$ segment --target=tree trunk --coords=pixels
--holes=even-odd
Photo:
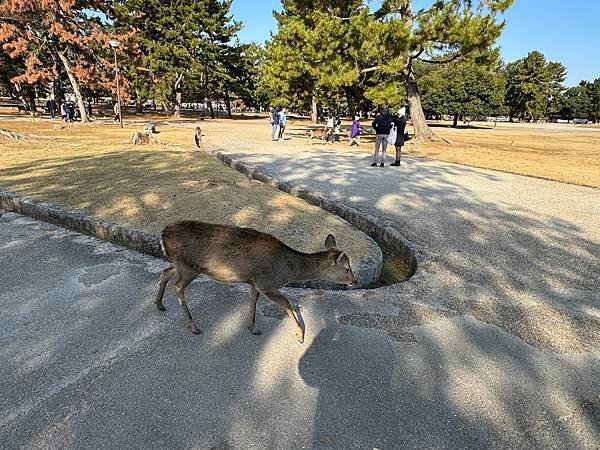
[[[423,140],[436,141],[441,140],[431,130],[427,124],[421,103],[417,84],[412,75],[410,75],[406,83],[406,88],[408,99],[410,115],[414,130],[416,140]]]
[[[232,118],[232,114],[230,100],[229,95],[227,90],[224,95],[225,105],[226,103],[227,116],[228,118]]]
[[[180,118],[181,116],[181,107],[182,95],[181,90],[177,90],[175,94],[175,103],[174,107],[173,116],[175,118]]]
[[[183,78],[183,74],[178,75],[174,85],[175,99],[175,103],[173,117],[177,118],[181,118],[181,110],[182,98],[181,85]]]
[[[216,117],[218,120],[219,116],[219,97],[217,97],[216,100]]]
[[[317,124],[318,122],[318,101],[315,95],[312,96],[311,105],[311,120],[313,124]]]
[[[345,93],[347,101],[349,112],[351,119],[355,119],[354,118],[356,114],[356,109],[354,103],[354,101],[352,95],[352,91],[350,87],[346,87],[345,89]]]
[[[62,81],[60,65],[57,55],[55,51],[51,51],[51,54],[53,62],[53,70],[55,77],[52,82],[53,95],[55,100],[58,114],[60,114],[61,106],[64,102],[64,91]]]
[[[214,119],[215,117],[212,101],[213,100],[209,100],[208,102],[210,118]]]
[[[31,106],[28,102],[27,98],[23,93],[21,87],[19,83],[14,83],[14,88],[17,95],[23,106],[23,107],[27,113],[32,114],[33,110],[32,112]]]
[[[82,123],[89,123],[89,119],[87,113],[84,102],[83,97],[79,88],[78,82],[71,70],[69,61],[63,53],[59,51],[58,56],[63,64],[71,85],[75,94],[80,112],[81,120]]]
[[[458,126],[458,124],[459,114],[455,112],[453,118],[453,123],[452,127],[455,128],[459,127]]]
[[[139,91],[136,91],[136,114],[142,114],[143,112],[143,107],[141,95],[140,95]]]
[[[165,101],[161,102],[162,110],[164,115],[171,115],[171,111],[170,107]]]

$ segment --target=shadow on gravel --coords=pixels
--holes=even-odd
[[[336,318],[375,307],[367,298],[357,299],[361,292],[338,292],[333,298],[299,299],[303,309],[313,311],[306,315],[310,338],[304,347],[295,342],[290,320],[272,312],[273,305],[261,296],[257,324],[263,335],[253,337],[246,328],[249,303],[247,289],[200,279],[187,290],[190,309],[203,334],[193,337],[185,327],[171,284],[165,295],[166,312],[158,312],[153,304],[158,273],[148,273],[148,264],[112,245],[113,251],[97,253],[96,246],[73,245],[70,238],[30,238],[25,234],[9,241],[0,254],[0,265],[13,261],[11,272],[0,272],[0,285],[12,288],[1,293],[0,356],[10,364],[0,366],[3,383],[0,411],[2,420],[22,407],[25,417],[0,423],[0,446],[36,448],[288,448],[531,447],[584,448],[597,436],[599,366],[596,358],[565,358],[539,351],[494,327],[422,306],[403,296],[400,329],[388,322],[386,331],[403,331],[390,340],[383,332],[343,325]],[[374,323],[389,316],[371,314]],[[293,291],[307,297],[318,293]]]
[[[363,211],[391,220],[400,232],[412,243],[427,248],[428,258],[419,264],[439,282],[431,282],[426,296],[461,314],[470,314],[485,322],[496,325],[538,347],[564,353],[588,351],[600,345],[600,319],[589,311],[597,310],[600,305],[597,265],[600,246],[570,222],[536,214],[526,208],[509,210],[503,205],[485,200],[463,184],[454,183],[449,175],[470,176],[474,183],[483,182],[491,185],[502,180],[497,174],[461,166],[425,162],[417,163],[409,157],[401,168],[369,166],[370,156],[353,154],[351,158],[335,150],[323,149],[320,155],[301,153],[292,159],[287,155],[265,155],[248,151],[237,156],[247,161],[260,160],[257,164],[280,179],[303,185],[308,178],[311,189],[323,192],[330,198],[343,200]]]

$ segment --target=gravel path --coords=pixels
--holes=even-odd
[[[600,190],[417,158],[404,158],[402,167],[370,167],[369,155],[339,144],[334,147],[317,145],[297,151],[293,139],[285,142],[267,143],[259,151],[255,145],[245,151],[243,141],[232,151],[222,147],[217,149],[264,169],[278,178],[306,186],[352,205],[363,211],[389,219],[407,237],[419,254],[421,267],[427,272],[426,280],[419,284],[420,296],[427,302],[441,304],[462,315],[470,315],[515,334],[534,346],[564,353],[581,352],[600,347],[600,273],[598,262],[600,254]]]

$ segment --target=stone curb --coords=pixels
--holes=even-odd
[[[163,258],[159,236],[138,230],[127,228],[121,225],[90,217],[82,211],[66,211],[50,203],[36,201],[23,198],[13,192],[0,191],[0,209],[13,212],[27,216],[106,241],[155,257]]]
[[[207,150],[208,154],[218,159],[226,165],[246,175],[250,178],[264,183],[296,197],[300,198],[315,206],[319,207],[338,216],[369,236],[381,246],[399,256],[410,269],[411,277],[418,269],[417,259],[408,242],[398,231],[394,229],[391,222],[383,220],[369,214],[361,212],[355,208],[347,205],[340,201],[328,199],[324,195],[312,191],[305,187],[296,185],[292,183],[279,181],[274,177],[261,169],[248,164],[216,150]],[[377,279],[381,271],[381,265],[378,270]]]
[[[54,204],[22,198],[17,193],[0,191],[0,210],[10,211],[100,239],[155,257],[164,259],[160,243],[160,236],[133,229],[127,228],[121,225],[88,216],[84,211],[70,211],[64,210]],[[365,287],[378,279],[382,268],[383,258],[379,247],[373,244],[377,251],[374,255],[363,257],[354,268],[356,278],[360,281],[359,287]],[[289,283],[289,287],[343,290],[348,289],[346,285],[320,280],[298,283]]]

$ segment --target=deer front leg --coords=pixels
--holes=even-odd
[[[289,317],[293,319],[296,327],[296,331],[295,335],[300,343],[304,343],[304,329],[295,314],[286,296],[284,295],[276,289],[269,288],[271,289],[261,290],[263,294],[273,301],[284,307]]]
[[[169,280],[171,279],[175,272],[175,267],[170,267],[163,270],[159,282],[159,290],[156,298],[155,303],[158,309],[165,312],[165,308],[162,301],[164,294],[165,288]]]
[[[262,333],[256,329],[256,309],[257,303],[259,296],[259,292],[254,285],[250,285],[250,300],[251,304],[250,311],[250,323],[249,328],[254,335],[259,335]]]
[[[185,273],[183,277],[178,271],[178,278],[175,284],[175,290],[181,306],[188,326],[194,334],[199,334],[201,333],[195,324],[189,311],[185,297],[184,293],[185,287],[187,287],[195,277],[195,275]]]

